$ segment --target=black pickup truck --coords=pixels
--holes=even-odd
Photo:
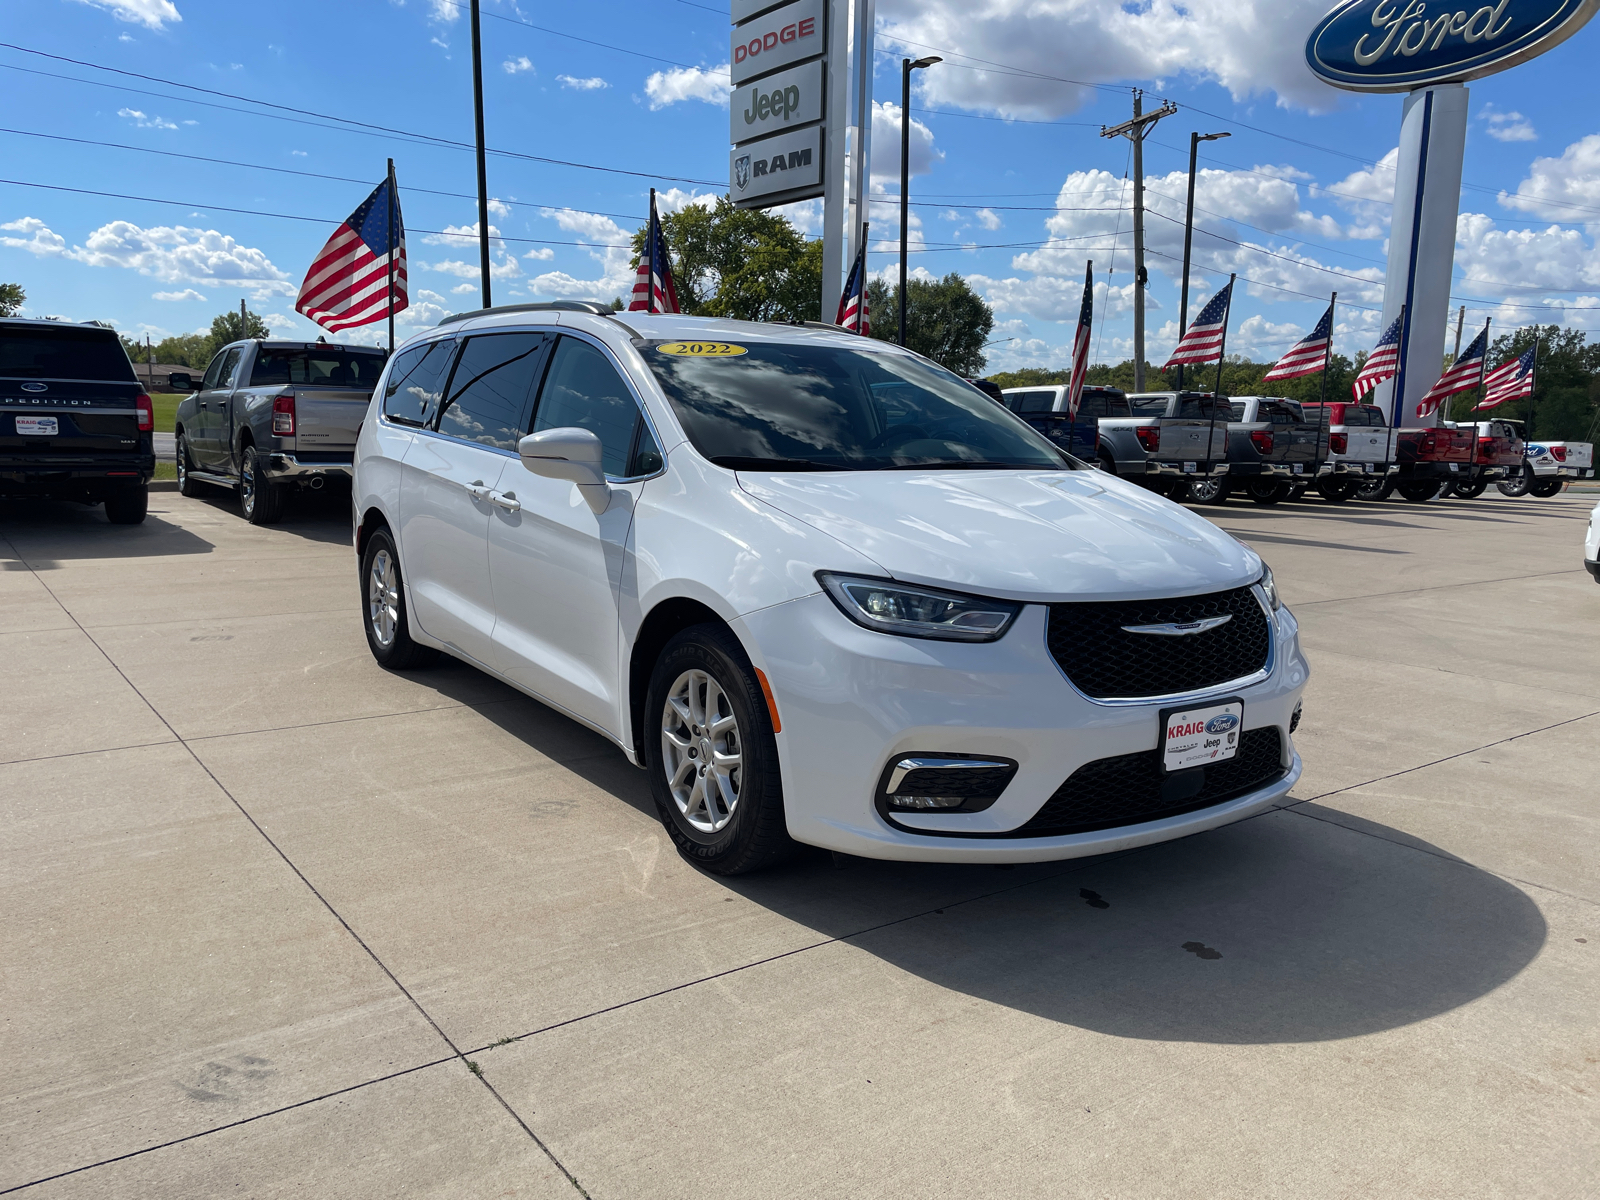
[[[146,518],[149,481],[155,472],[152,402],[137,379],[115,330],[101,326],[52,321],[0,318],[0,497],[48,497],[104,505],[109,521],[119,524],[138,524]]]

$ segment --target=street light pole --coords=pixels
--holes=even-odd
[[[1232,136],[1226,132],[1202,135],[1197,132],[1191,132],[1184,242],[1179,320],[1179,339],[1186,332],[1191,260],[1195,183],[1197,164],[1197,150],[1199,142],[1216,140]],[[1179,365],[1178,388],[1183,388],[1184,367]]]
[[[1134,199],[1133,230],[1135,260],[1134,355],[1135,391],[1143,391],[1145,384],[1144,303],[1147,274],[1144,263],[1143,244],[1143,180],[1142,143],[1149,130],[1161,119],[1177,112],[1177,106],[1168,100],[1160,109],[1147,114],[1142,111],[1142,89],[1133,89],[1133,116],[1131,120],[1110,128],[1102,127],[1101,137],[1124,136],[1133,143]]]
[[[939,56],[928,56],[916,60],[902,59],[902,98],[900,164],[900,251],[898,307],[898,343],[903,347],[906,343],[907,303],[908,210],[909,164],[909,132],[910,76],[912,70],[925,68],[943,60]]]
[[[491,288],[491,267],[486,176],[480,25],[480,0],[471,0],[470,13],[476,140],[476,151],[482,307],[492,307]]]

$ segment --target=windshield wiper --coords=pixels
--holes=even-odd
[[[710,457],[709,461],[726,469],[752,471],[840,471],[856,469],[842,464],[791,458],[720,455]]]
[[[935,462],[891,464],[877,469],[895,471],[931,470],[994,469],[1039,470],[1064,470],[1064,466],[1052,466],[1047,464],[977,460],[951,460]]]

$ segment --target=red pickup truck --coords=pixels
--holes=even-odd
[[[1523,444],[1514,427],[1502,420],[1462,424],[1444,423],[1435,428],[1399,430],[1397,456],[1400,468],[1395,487],[1405,499],[1421,503],[1442,494],[1443,485],[1449,485],[1454,494],[1469,499],[1482,494],[1488,484],[1520,468],[1523,457]]]

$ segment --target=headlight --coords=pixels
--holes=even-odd
[[[1019,613],[1023,605],[1005,601],[978,598],[875,579],[819,572],[817,578],[845,615],[863,627],[890,634],[950,641],[987,642],[1000,638]]]
[[[1263,562],[1263,574],[1258,581],[1258,583],[1269,602],[1272,611],[1277,612],[1281,607],[1281,602],[1271,570]]]

